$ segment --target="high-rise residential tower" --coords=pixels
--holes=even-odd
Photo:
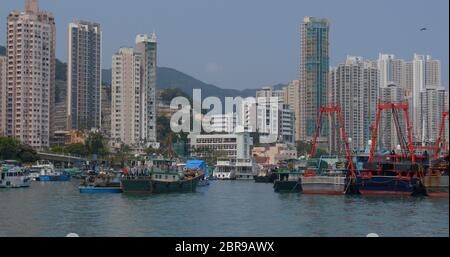
[[[7,89],[6,85],[6,80],[7,72],[6,74],[7,58],[4,56],[0,56],[0,136],[4,136],[6,133],[6,106],[7,108],[6,101],[6,91]]]
[[[368,143],[371,138],[371,128],[375,127],[377,111],[379,82],[378,69],[374,67],[368,62],[359,57],[348,56],[346,62],[337,66],[331,70],[330,79],[330,83],[329,102],[340,104],[343,121],[347,136],[351,140],[349,144],[352,150],[358,152],[364,152],[368,145]],[[336,116],[332,116],[330,127],[335,129],[330,129],[330,152],[337,152],[343,149],[343,142],[341,142],[340,127],[332,126],[339,124]]]
[[[300,81],[298,80],[294,80],[289,82],[287,86],[283,89],[284,91],[284,98],[285,98],[284,102],[289,105],[289,106],[294,113],[295,119],[295,139],[298,140],[300,139],[300,95],[299,97],[300,89]]]
[[[421,141],[423,145],[433,145],[437,142],[438,136],[440,129],[441,121],[443,112],[447,111],[448,113],[449,107],[449,92],[442,87],[429,87],[420,92],[420,116],[421,120],[419,122],[424,125],[419,129],[420,137]],[[448,135],[448,119],[446,119],[443,134],[444,136]]]
[[[101,47],[102,35],[100,25],[96,23],[84,21],[77,21],[69,24],[68,35],[68,59],[67,76],[68,86],[67,95],[68,129],[88,129],[101,127]]]
[[[414,54],[414,58],[412,62],[412,73],[413,77],[412,82],[413,82],[412,91],[412,107],[413,127],[414,133],[416,137],[421,138],[421,131],[424,124],[421,123],[422,118],[421,117],[420,96],[421,92],[429,88],[436,88],[441,86],[441,65],[439,60],[435,60],[429,55],[422,55]]]
[[[142,132],[141,119],[143,110],[142,106],[141,85],[142,87],[141,79],[142,55],[138,53],[132,48],[121,48],[112,58],[112,81],[111,94],[112,98],[111,105],[111,139],[116,143],[123,143],[129,145],[135,145],[140,144]]]
[[[24,12],[12,11],[7,18],[7,59],[8,63],[7,88],[7,135],[14,137],[36,149],[40,149],[49,146],[50,126],[50,109],[54,102],[55,74],[55,38],[56,34],[55,21],[52,14],[40,10],[36,0],[27,0]]]
[[[377,144],[379,148],[391,151],[393,150],[397,150],[400,143],[399,137],[395,123],[392,110],[386,110],[382,112],[381,117],[378,133],[379,142]],[[391,84],[385,87],[380,87],[380,100],[383,102],[395,102],[402,101],[406,100],[405,94],[405,90],[400,86],[393,84]],[[405,113],[403,111],[399,111],[398,114],[399,122],[399,126],[402,132],[403,136],[407,139],[407,129]]]
[[[150,143],[157,142],[157,87],[156,83],[157,59],[157,38],[155,32],[150,36],[143,34],[137,35],[136,40],[136,51],[141,54],[141,80],[142,84],[141,91],[142,102],[141,125],[142,129],[141,136],[143,143]]]
[[[312,17],[305,17],[301,27],[301,47],[300,70],[300,134],[300,141],[312,140],[316,131],[317,120],[321,107],[327,100],[327,93],[329,70],[330,51],[329,50],[329,37],[330,25],[328,19],[320,19]],[[327,131],[325,121],[322,125],[322,131],[321,136],[326,136]]]

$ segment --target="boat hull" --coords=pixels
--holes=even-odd
[[[173,193],[182,193],[195,192],[199,182],[202,176],[199,176],[192,179],[185,180],[181,181],[165,181],[153,180],[147,177],[137,178],[128,178],[122,179],[121,184],[121,188],[124,193],[139,193],[150,194]]]
[[[70,176],[64,175],[54,175],[56,176],[50,175],[41,175],[35,180],[42,182],[66,182],[71,180]]]
[[[339,195],[340,194],[344,194],[345,188],[345,177],[321,176],[312,176],[310,177],[302,177],[302,188],[304,194],[330,194],[334,195],[335,194]]]
[[[419,193],[419,188],[421,188],[421,181],[417,178],[404,179],[402,178],[390,176],[374,176],[370,178],[365,178],[357,177],[357,187],[362,195],[402,195],[409,196],[414,194]]]
[[[425,186],[429,192],[449,192],[449,176],[425,176],[423,180]]]
[[[90,194],[105,193],[122,193],[122,189],[119,187],[92,187],[80,186],[79,189],[80,193]]]
[[[278,193],[299,193],[303,191],[302,188],[301,181],[284,181],[276,180],[274,183],[274,191]]]

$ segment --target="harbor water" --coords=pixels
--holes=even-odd
[[[196,193],[151,195],[99,194],[80,194],[77,181],[71,182],[49,183],[33,182],[30,188],[20,189],[0,189],[0,236],[65,236],[70,233],[75,233],[81,236],[160,236],[164,237],[217,236],[231,237],[238,236],[271,236],[275,237],[288,236],[313,236],[364,237],[372,232],[382,236],[427,236],[449,236],[449,198],[375,197],[306,195],[296,194],[278,194],[273,192],[272,184],[258,184],[248,181],[213,181],[209,187],[198,188]]]

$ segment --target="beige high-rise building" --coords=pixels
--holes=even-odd
[[[284,91],[284,102],[289,105],[289,106],[294,113],[295,119],[295,139],[298,140],[300,139],[300,81],[298,80],[294,80],[289,82],[287,86],[283,89]]]
[[[6,70],[7,64],[7,58],[4,56],[0,56],[0,136],[4,136],[6,133],[6,89],[7,91],[6,82],[6,78],[7,74]]]
[[[56,33],[55,20],[52,14],[39,10],[37,0],[27,0],[24,12],[12,11],[7,18],[7,58],[8,62],[7,89],[7,135],[14,137],[36,149],[40,149],[49,146],[50,126],[50,109],[54,102],[55,74],[55,40]]]
[[[142,139],[141,122],[142,105],[141,86],[141,63],[142,55],[138,53],[132,48],[121,48],[112,58],[112,83],[111,94],[112,98],[111,105],[111,137],[114,143],[123,143],[129,145],[135,145],[140,143]]]

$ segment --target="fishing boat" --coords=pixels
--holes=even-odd
[[[217,162],[216,166],[213,172],[213,178],[217,180],[235,180],[236,178],[236,170],[235,161],[232,159],[224,158],[226,159],[220,158],[217,161]]]
[[[31,181],[31,180],[24,171],[23,168],[17,165],[17,162],[13,161],[5,161],[5,163],[0,166],[0,188],[23,188],[30,187]]]
[[[424,174],[423,168],[418,164],[394,155],[385,155],[383,156],[378,156],[377,162],[371,162],[365,163],[362,169],[357,176],[356,185],[359,191],[363,195],[405,195],[409,196],[428,195],[426,188],[423,182]]]
[[[302,180],[301,175],[303,174],[299,171],[294,169],[279,168],[276,173],[277,174],[277,178],[274,182],[274,191],[278,193],[299,193],[303,191],[302,186]]]
[[[271,168],[265,167],[267,168],[260,169],[256,175],[254,177],[255,182],[258,183],[275,183],[273,182],[277,179],[277,175]]]
[[[54,166],[51,162],[45,161],[39,161],[34,165],[32,166],[32,170],[37,170],[39,171],[39,175],[40,176],[36,177],[36,181],[45,182],[63,182],[70,181],[70,176],[63,173],[64,172],[56,171]]]
[[[198,172],[199,175],[203,174],[202,178],[199,181],[197,186],[200,187],[209,186],[210,184],[209,179],[209,175],[208,166],[205,161],[201,160],[188,160],[185,165],[184,170],[186,172],[190,171],[194,171]]]
[[[177,192],[195,192],[198,184],[203,175],[193,171],[188,171],[184,172],[179,170],[175,162],[171,160],[153,160],[151,166],[144,171],[142,175],[136,175],[130,174],[126,170],[121,180],[121,188],[124,193],[136,193],[153,194]]]
[[[84,180],[79,187],[80,193],[121,193],[122,191],[120,185],[120,181],[122,176],[122,172],[117,172],[113,170],[111,171],[103,171],[98,174],[94,172],[90,172]]]
[[[306,162],[306,167],[296,167],[297,169],[302,171],[302,185],[303,193],[308,194],[326,194],[330,195],[335,194],[345,194],[346,176],[348,171],[347,166],[344,161],[340,160],[337,156],[322,156],[318,159],[314,160],[310,160]]]
[[[427,189],[428,193],[445,193],[449,194],[449,154],[446,157],[431,161],[431,164],[426,173],[423,179],[424,180],[424,184]]]

